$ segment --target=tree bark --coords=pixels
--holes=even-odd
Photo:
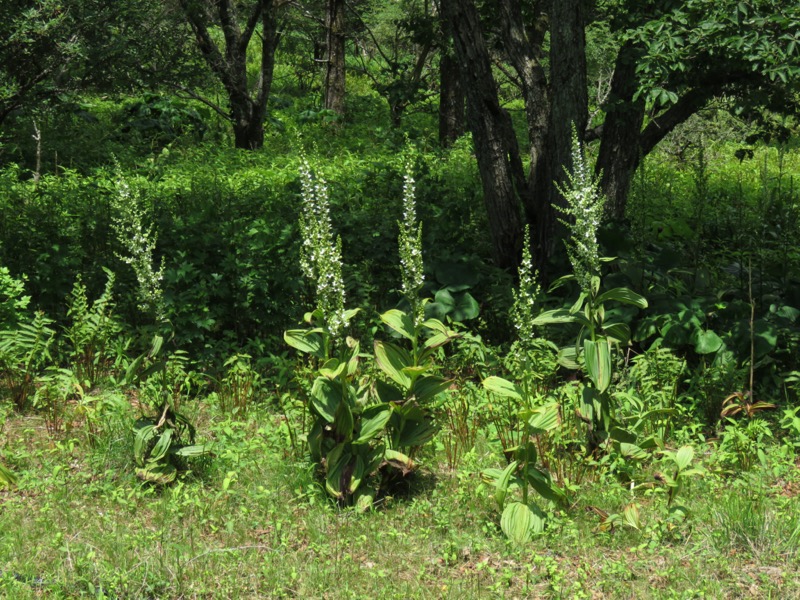
[[[539,208],[546,232],[545,239],[549,244],[545,252],[548,257],[555,251],[555,243],[566,233],[560,230],[557,218],[558,207],[566,204],[557,186],[566,182],[566,173],[572,171],[572,135],[574,130],[582,143],[588,115],[587,71],[585,49],[585,23],[582,0],[551,0],[549,13],[550,27],[550,103],[547,152],[552,168],[546,171],[548,179],[543,196],[546,201]]]
[[[601,176],[601,187],[607,200],[606,213],[614,220],[623,220],[627,196],[633,175],[638,167],[641,155],[639,140],[645,112],[644,100],[633,101],[637,86],[635,49],[627,45],[620,50],[615,65],[608,102],[605,107],[606,116],[602,128],[600,147],[595,171]]]
[[[494,260],[499,267],[511,269],[518,264],[522,238],[522,221],[519,208],[519,186],[524,184],[520,156],[510,117],[500,106],[489,54],[484,42],[482,30],[477,11],[472,0],[442,0],[440,8],[452,27],[455,50],[467,99],[467,121],[472,132],[482,184],[489,225],[494,251]]]
[[[345,65],[345,0],[328,0],[328,7],[326,17],[327,43],[327,49],[324,92],[324,108],[331,110],[340,115],[345,115],[345,105],[346,74]]]
[[[465,94],[462,85],[457,61],[450,53],[443,51],[440,60],[440,90],[439,113],[439,144],[445,148],[450,147],[465,131]]]
[[[276,51],[279,41],[279,34],[277,30],[276,4],[274,0],[257,0],[242,24],[238,20],[234,0],[218,0],[212,3],[189,0],[180,0],[180,5],[194,33],[200,50],[208,66],[221,82],[227,93],[230,111],[228,115],[234,129],[234,141],[237,148],[252,150],[263,146],[264,126],[267,104],[272,85]],[[247,68],[247,49],[259,23],[261,27],[262,48],[259,75],[252,89],[248,83]],[[223,32],[224,48],[220,48],[210,33],[209,26],[218,23]]]

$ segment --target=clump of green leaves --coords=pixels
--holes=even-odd
[[[18,279],[11,276],[8,268],[0,266],[0,328],[10,327],[16,324],[23,315],[30,301],[30,296],[23,295],[25,290],[24,285],[25,277]]]
[[[50,360],[50,349],[56,333],[50,327],[54,322],[39,311],[31,321],[21,323],[11,329],[0,331],[0,376],[11,399],[18,409],[23,409],[35,391],[35,380]]]
[[[71,319],[71,324],[67,326],[64,332],[70,346],[70,359],[77,379],[83,387],[93,388],[103,376],[107,375],[111,365],[111,348],[115,339],[120,333],[122,328],[114,314],[113,288],[116,276],[110,270],[106,270],[107,280],[103,293],[90,305],[87,296],[87,290],[80,277],[78,277],[69,296],[67,316]]]
[[[5,487],[10,487],[16,484],[16,476],[0,462],[0,488]]]
[[[196,430],[189,418],[180,412],[180,405],[184,397],[192,393],[198,379],[196,374],[188,370],[188,358],[186,353],[178,351],[166,357],[160,357],[164,341],[161,336],[155,336],[150,350],[136,359],[129,367],[125,380],[141,384],[139,390],[142,410],[151,413],[142,415],[134,425],[135,438],[133,451],[137,477],[148,482],[162,485],[172,483],[180,472],[188,468],[187,459],[210,455],[212,449],[210,444],[196,444]]]

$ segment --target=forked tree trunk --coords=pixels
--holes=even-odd
[[[257,0],[241,23],[237,14],[237,4],[232,0],[180,0],[181,7],[194,32],[200,50],[207,64],[221,82],[228,96],[229,113],[218,110],[231,121],[234,132],[234,141],[237,148],[252,150],[263,147],[264,124],[268,99],[271,91],[275,61],[275,54],[280,38],[277,28],[276,0]],[[247,49],[259,23],[261,27],[261,51],[259,75],[254,86],[249,86],[247,68]],[[221,29],[224,45],[220,46],[209,30],[217,25]]]

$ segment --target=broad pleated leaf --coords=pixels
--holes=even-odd
[[[506,507],[501,517],[501,528],[508,538],[516,545],[521,546],[527,543],[530,539],[532,532],[541,533],[544,529],[544,516],[537,508],[536,512],[530,507],[520,502],[513,502]]]
[[[172,452],[174,455],[186,458],[197,457],[211,454],[212,450],[212,444],[198,444],[196,445],[190,445],[181,447]]]
[[[359,436],[353,444],[363,444],[369,442],[383,432],[392,414],[392,410],[391,405],[378,405],[365,410],[362,414]]]
[[[400,470],[405,475],[409,473],[413,469],[414,463],[408,456],[398,451],[387,448],[384,452],[384,460],[390,465]]]
[[[499,396],[519,400],[523,399],[524,394],[521,388],[512,382],[496,376],[490,376],[483,381],[483,385],[485,389]]]
[[[314,382],[311,392],[311,397],[312,405],[316,412],[329,423],[333,423],[335,418],[337,408],[342,400],[342,396],[340,387],[337,383],[322,377],[318,377]]]
[[[596,300],[596,304],[601,304],[607,301],[615,301],[626,304],[636,306],[637,308],[644,309],[648,307],[648,302],[644,297],[633,291],[627,288],[619,287],[608,291],[600,295]]]
[[[584,358],[588,374],[598,391],[602,394],[609,387],[611,380],[611,357],[608,341],[600,337],[596,342],[588,339],[584,340]]]
[[[380,315],[381,321],[387,325],[393,330],[409,340],[414,341],[415,337],[414,325],[410,316],[402,311],[396,309],[392,309]]]
[[[434,398],[441,393],[447,390],[452,385],[452,380],[447,379],[437,376],[424,376],[415,381],[411,391],[418,402],[425,403]]]
[[[175,480],[177,475],[177,471],[175,467],[168,463],[152,463],[143,468],[137,468],[135,472],[138,477],[143,480],[152,483],[163,485],[169,484]]]
[[[532,410],[527,422],[531,436],[547,432],[558,427],[560,423],[559,412],[559,407],[557,403],[553,403],[548,405],[541,407]]]
[[[675,461],[678,468],[681,471],[685,470],[691,463],[694,455],[694,449],[690,446],[682,446],[677,452],[675,456]]]
[[[7,486],[12,486],[16,484],[16,476],[8,469],[1,464],[0,465],[0,488]]]
[[[404,368],[412,365],[413,361],[406,351],[393,344],[376,340],[374,343],[375,357],[377,364],[381,370],[404,389],[408,389],[411,384],[411,378],[406,374],[402,372]]]
[[[323,356],[323,342],[321,336],[317,333],[306,330],[288,330],[284,332],[284,341],[290,346],[302,352],[316,356]]]

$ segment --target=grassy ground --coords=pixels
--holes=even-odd
[[[670,518],[664,493],[640,493],[635,497],[641,520],[639,531],[618,519],[613,527],[602,525],[602,514],[621,514],[632,498],[630,490],[611,477],[595,477],[583,486],[572,509],[552,515],[547,532],[523,548],[515,548],[502,536],[491,496],[481,487],[479,470],[497,464],[497,457],[483,440],[450,471],[443,444],[421,459],[422,468],[369,513],[360,515],[332,504],[315,482],[311,466],[290,456],[281,417],[266,409],[238,422],[205,410],[196,414],[203,437],[216,441],[216,455],[172,487],[157,488],[142,484],[133,474],[128,414],[118,414],[97,437],[90,438],[81,427],[53,437],[40,417],[9,415],[0,432],[0,446],[20,480],[17,488],[0,492],[0,596],[10,598],[108,597],[113,598],[530,598],[697,598],[800,598],[798,543],[800,539],[800,477],[792,459],[768,452],[768,465],[734,477],[715,473],[713,455],[707,452],[708,475],[692,480],[678,499],[690,511],[687,520]]]

